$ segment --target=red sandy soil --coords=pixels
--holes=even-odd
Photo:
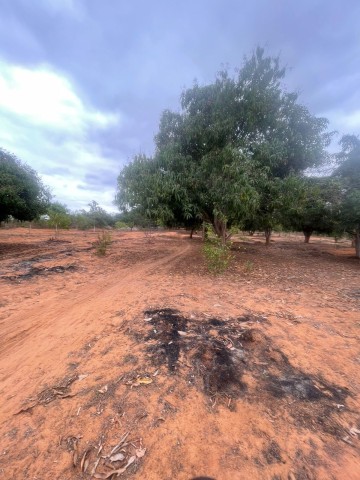
[[[239,237],[232,246],[234,259],[228,272],[216,277],[207,272],[201,252],[201,238],[189,239],[185,232],[159,232],[146,235],[142,232],[112,232],[112,243],[104,257],[97,256],[93,245],[98,233],[62,232],[56,241],[49,239],[53,233],[46,230],[0,229],[0,479],[85,479],[92,478],[189,479],[203,475],[217,480],[238,479],[301,480],[360,479],[360,348],[360,265],[348,243],[316,238],[306,246],[299,235],[277,236],[267,248],[262,237]]]

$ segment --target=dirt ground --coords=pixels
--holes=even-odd
[[[232,246],[234,261],[228,273],[215,277],[208,274],[202,257],[200,236],[190,240],[185,232],[157,232],[150,235],[139,232],[112,232],[112,243],[105,257],[95,256],[96,232],[61,232],[57,240],[52,239],[53,232],[21,229],[0,229],[0,479],[86,479],[90,478],[187,479],[203,476],[218,480],[237,479],[301,480],[360,479],[360,265],[348,243],[316,238],[306,246],[299,235],[276,236],[268,248],[260,236],[236,238]]]

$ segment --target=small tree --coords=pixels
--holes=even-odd
[[[99,205],[96,201],[93,200],[89,203],[90,211],[86,213],[92,224],[95,232],[96,228],[103,228],[112,225],[114,225],[115,219],[103,209]]]
[[[48,214],[49,218],[48,223],[49,226],[55,228],[55,234],[58,235],[58,229],[69,229],[71,222],[71,217],[68,210],[66,206],[58,202],[53,202],[48,209]]]
[[[331,234],[337,230],[337,222],[336,220],[339,208],[341,193],[341,188],[339,182],[327,177],[320,178],[302,177],[294,177],[292,180],[292,185],[288,193],[289,199],[282,212],[282,217],[281,222],[286,228],[304,232],[304,243],[309,243],[311,235],[315,232]]]

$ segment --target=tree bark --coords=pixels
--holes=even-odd
[[[360,231],[357,231],[355,235],[355,246],[356,258],[360,258]]]
[[[226,243],[226,231],[227,231],[226,227],[227,223],[225,220],[221,220],[215,217],[214,220],[214,228],[217,235],[222,240],[222,244],[225,245]]]
[[[313,230],[311,229],[303,229],[303,233],[305,238],[304,239],[304,243],[308,243],[310,242],[310,238],[313,232]]]
[[[190,239],[194,238],[193,237],[193,234],[195,230],[195,228],[192,228],[190,234]]]
[[[307,245],[310,241],[311,234],[305,234],[304,244],[305,243],[307,243]]]
[[[271,228],[265,228],[265,235],[266,241],[266,245],[269,245],[270,243],[271,236],[272,230]]]

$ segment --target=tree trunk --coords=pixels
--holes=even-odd
[[[192,228],[190,234],[190,239],[194,238],[193,237],[193,234],[195,230],[195,228]]]
[[[222,243],[225,247],[226,241],[226,227],[227,223],[226,220],[221,220],[215,217],[213,225],[214,225],[215,232],[220,239],[221,237]]]
[[[305,238],[304,241],[304,243],[308,243],[310,242],[310,238],[313,232],[313,230],[311,229],[303,229],[303,233]]]
[[[271,236],[272,230],[271,228],[265,228],[265,235],[266,241],[266,245],[269,245],[270,243]]]
[[[312,234],[312,232],[304,232],[304,243],[308,243],[307,244],[310,242],[310,238]]]
[[[357,231],[355,235],[355,244],[356,258],[360,258],[360,231]]]
[[[205,222],[203,222],[202,227],[202,241],[205,242],[206,238],[206,233]]]

